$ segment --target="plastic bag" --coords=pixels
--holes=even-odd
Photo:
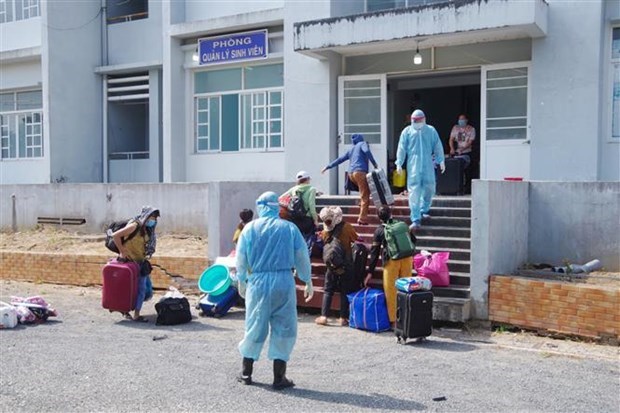
[[[0,301],[0,328],[14,328],[18,323],[17,309],[13,306],[7,303]]]
[[[405,278],[400,278],[395,281],[395,285],[397,290],[405,292],[422,291],[427,291],[432,289],[432,283],[430,279],[423,277],[407,277]]]
[[[164,299],[165,298],[184,298],[185,296],[176,288],[172,286],[169,286],[169,288],[165,295],[160,300],[160,301]]]
[[[450,285],[450,280],[449,271],[447,263],[450,253],[448,252],[439,252],[431,254],[427,251],[422,251],[421,253],[414,256],[413,261],[414,268],[419,276],[427,278],[431,280],[433,286],[439,287],[448,286]]]

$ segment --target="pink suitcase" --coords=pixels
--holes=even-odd
[[[115,258],[104,266],[102,273],[103,280],[102,297],[102,307],[111,311],[128,312],[134,310],[138,289],[138,279],[140,271],[139,265],[134,262],[118,262]]]

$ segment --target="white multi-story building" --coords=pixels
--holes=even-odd
[[[327,192],[338,192],[341,173],[319,175],[320,168],[347,148],[352,133],[364,133],[381,165],[391,165],[400,131],[413,108],[422,108],[445,142],[459,114],[466,113],[478,131],[474,154],[474,175],[488,179],[516,176],[531,180],[584,181],[617,181],[620,177],[620,2],[616,0],[569,1],[555,0],[354,0],[272,1],[92,0],[88,1],[0,0],[0,183],[278,181],[291,180],[298,169],[310,170],[315,184]],[[413,64],[417,52],[422,63]]]

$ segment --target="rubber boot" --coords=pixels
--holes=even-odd
[[[274,374],[274,378],[273,387],[275,390],[279,390],[294,386],[295,384],[285,376],[287,363],[285,361],[276,359],[273,364]]]
[[[252,385],[252,380],[251,376],[253,371],[253,366],[254,360],[250,358],[245,358],[244,356],[242,363],[242,369],[241,374],[237,377],[237,381],[246,385]]]

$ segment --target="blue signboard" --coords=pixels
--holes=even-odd
[[[267,58],[268,54],[267,30],[256,31],[199,39],[199,52],[200,56],[199,65],[205,65]]]

